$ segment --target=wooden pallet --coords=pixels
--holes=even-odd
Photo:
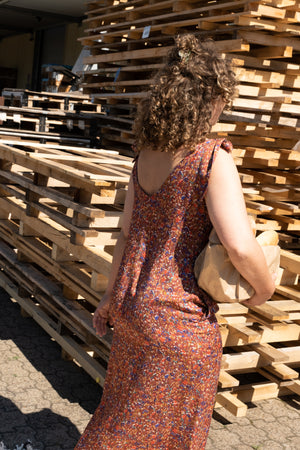
[[[79,136],[70,132],[60,133],[37,131],[16,128],[12,128],[0,127],[0,141],[7,140],[13,141],[16,143],[22,144],[22,142],[29,143],[27,142],[36,143],[42,142],[45,144],[49,144],[54,142],[57,145],[76,145],[84,147],[90,147],[92,142],[94,143],[100,141],[91,140],[90,137]]]
[[[100,146],[100,132],[98,121],[105,115],[101,109],[101,105],[93,103],[90,97],[79,92],[69,93],[55,93],[30,91],[25,89],[3,89],[3,99],[4,103],[0,108],[0,136],[6,137],[10,136],[20,140],[30,139],[33,141],[47,143],[51,142],[64,143],[71,145],[94,147]]]
[[[98,382],[103,385],[113,332],[100,339],[92,327],[92,315],[105,289],[111,266],[113,248],[119,233],[119,222],[133,160],[112,151],[30,143],[17,146],[15,142],[0,142],[0,269],[0,284],[21,306],[22,310],[34,318],[62,347],[64,356],[75,359]],[[235,415],[245,415],[249,399],[268,398],[297,391],[299,383],[297,373],[300,366],[300,304],[298,275],[300,271],[300,256],[282,249],[280,283],[273,298],[263,306],[249,309],[240,304],[220,304],[218,316],[224,350],[216,407],[224,406]]]
[[[11,296],[12,300],[17,302],[20,306],[23,315],[32,317],[62,348],[62,357],[70,359],[74,359],[83,367],[86,372],[98,382],[103,385],[105,377],[105,369],[104,367],[107,356],[109,345],[108,341],[101,344],[98,339],[96,347],[92,342],[89,346],[77,336],[79,331],[71,333],[72,325],[67,321],[65,312],[59,314],[59,310],[53,311],[55,308],[48,305],[53,302],[46,299],[40,294],[35,293],[35,297],[19,293],[20,287],[15,281],[2,272],[0,276],[0,286]]]
[[[25,89],[20,89],[6,88],[2,90],[2,96],[4,97],[6,106],[24,107],[32,109],[39,109],[51,111],[62,110],[60,111],[87,112],[85,111],[101,112],[101,109],[96,105],[91,102],[90,96],[82,94],[81,92],[59,93],[52,93],[41,91],[32,91]]]
[[[0,106],[0,116],[2,124],[0,127],[0,135],[9,135],[21,138],[25,136],[35,139],[41,139],[48,141],[55,139],[62,142],[76,143],[79,145],[85,142],[90,146],[95,144],[99,139],[98,120],[103,114],[90,111],[82,112],[84,111],[53,109],[46,109],[24,106],[3,106]]]
[[[238,166],[249,213],[255,217],[258,230],[274,229],[280,231],[281,245],[285,248],[299,250],[299,173],[299,153],[291,150],[298,144],[300,127],[299,109],[300,93],[300,67],[299,62],[300,48],[299,5],[296,0],[260,0],[256,2],[243,1],[217,1],[208,5],[206,1],[194,1],[187,3],[168,1],[149,2],[138,0],[124,3],[104,2],[88,3],[85,36],[80,39],[84,46],[89,46],[91,55],[84,62],[96,65],[83,75],[82,88],[101,104],[106,113],[100,120],[102,143],[107,147],[130,155],[134,137],[131,131],[137,103],[146,96],[153,72],[161,67],[165,56],[172,44],[174,35],[189,32],[203,38],[212,37],[216,42],[217,48],[232,62],[239,81],[239,96],[234,100],[232,111],[223,113],[218,124],[213,127],[211,136],[216,138],[225,137],[233,142],[235,162]]]
[[[95,64],[97,68],[84,73],[82,88],[106,109],[107,117],[102,123],[103,143],[109,147],[129,153],[132,142],[131,126],[136,104],[146,93],[151,80],[151,73],[162,65],[165,56],[172,43],[174,35],[186,32],[190,32],[201,37],[211,37],[215,39],[217,47],[228,58],[233,60],[240,83],[239,89],[240,93],[239,98],[235,100],[231,114],[223,114],[218,128],[214,132],[219,136],[227,135],[237,149],[245,149],[249,142],[245,133],[239,134],[239,128],[229,129],[238,122],[251,123],[257,126],[251,130],[252,144],[266,151],[270,149],[290,149],[297,143],[294,128],[300,130],[299,119],[300,66],[297,56],[300,50],[299,6],[297,0],[285,2],[262,0],[255,2],[243,0],[231,2],[224,0],[209,4],[205,1],[180,2],[168,1],[159,1],[155,2],[143,1],[96,3],[88,3],[85,36],[81,38],[82,44],[89,47],[91,56],[87,57],[85,62],[90,65]],[[126,124],[115,126],[117,117],[129,119]],[[271,134],[274,140],[265,140]]]
[[[246,403],[293,393],[300,393],[299,369],[300,363],[299,327],[300,323],[300,293],[299,288],[300,256],[282,249],[281,254],[281,280],[271,300],[261,306],[248,309],[242,304],[219,304],[218,320],[221,328],[224,350],[222,365],[219,382],[219,390],[216,400],[216,408],[223,406],[236,416],[246,416],[247,407]],[[261,379],[257,379],[258,374]]]
[[[253,319],[253,310],[250,314],[243,305],[221,304],[219,319],[223,338],[224,320],[230,331],[230,339],[224,343],[224,352],[219,382],[219,388],[216,400],[216,408],[222,406],[236,416],[244,416],[247,411],[247,402],[255,401],[299,392],[300,347],[299,342],[300,328],[299,324],[300,304],[286,299],[287,306],[275,300],[270,302]],[[23,309],[39,323],[61,345],[65,355],[76,360],[98,382],[103,386],[112,337],[111,332],[104,338],[98,339],[91,325],[91,304],[84,298],[69,297],[56,277],[49,278],[48,267],[40,268],[39,260],[20,262],[12,248],[0,241],[0,266],[2,270],[0,277],[0,284],[16,299]],[[253,322],[262,323],[266,323],[255,331],[251,327]],[[290,312],[285,314],[284,309]]]

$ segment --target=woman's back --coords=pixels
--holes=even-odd
[[[132,326],[140,331],[140,339],[152,339],[154,334],[148,335],[150,329],[159,330],[159,343],[176,334],[176,328],[171,332],[169,326],[170,319],[173,327],[176,322],[194,321],[199,324],[216,310],[216,305],[208,295],[199,289],[194,274],[194,261],[206,243],[212,227],[205,204],[204,196],[207,188],[211,165],[221,146],[230,149],[230,143],[219,138],[219,141],[208,140],[198,146],[195,151],[187,153],[178,158],[156,152],[142,152],[138,158],[133,170],[134,202],[131,223],[125,252],[114,287],[112,309],[115,323],[118,320],[132,321]],[[164,322],[157,326],[158,317]]]
[[[187,155],[191,153],[191,150],[184,149],[178,150],[175,154],[168,152],[164,152],[157,150],[148,149],[143,150],[139,155],[138,160],[138,181],[143,190],[149,194],[156,193],[174,169]]]

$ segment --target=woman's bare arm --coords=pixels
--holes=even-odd
[[[112,265],[110,275],[107,286],[106,293],[111,294],[118,271],[122,258],[129,232],[130,225],[134,200],[134,196],[133,181],[131,176],[129,183],[124,208],[124,212],[122,218],[122,226],[120,234],[116,244],[114,250]]]
[[[226,249],[233,264],[241,274],[250,284],[254,288],[255,294],[248,300],[244,303],[249,306],[253,306],[261,304],[268,300],[274,292],[274,280],[268,269],[264,255],[252,232],[245,205],[239,176],[231,154],[221,148],[212,167],[206,197],[206,204],[210,218],[220,240]]]
[[[106,323],[110,320],[109,313],[109,309],[111,301],[111,295],[123,255],[129,231],[132,214],[134,199],[134,192],[132,176],[129,182],[122,219],[122,228],[119,237],[115,246],[111,270],[106,290],[94,314],[93,324],[98,334],[102,336],[106,334]]]

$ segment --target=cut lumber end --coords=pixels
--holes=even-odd
[[[218,393],[216,397],[216,407],[221,406],[223,407],[236,417],[243,417],[246,415],[247,411],[247,405],[245,404],[234,396],[234,395],[229,392],[221,392],[223,393]]]

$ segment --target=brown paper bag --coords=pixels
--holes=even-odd
[[[249,299],[255,292],[248,282],[244,279],[233,265],[230,260],[226,250],[220,242],[214,228],[209,237],[209,241],[207,245],[199,255],[195,263],[194,272],[198,282],[199,287],[206,291],[216,302],[237,302]],[[280,260],[280,247],[276,245],[261,246],[264,253],[270,272],[274,273],[278,272]]]

